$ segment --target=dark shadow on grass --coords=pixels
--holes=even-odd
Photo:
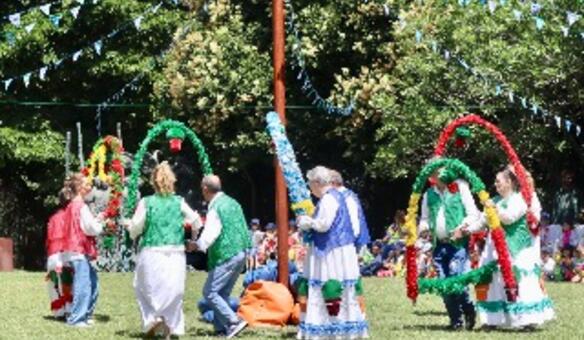
[[[256,335],[258,339],[296,339],[297,331],[278,331],[278,329],[262,328],[246,328],[240,335],[244,337],[249,336]],[[192,327],[187,332],[188,337],[215,337],[216,335],[215,331],[211,329]]]
[[[471,331],[467,331],[462,329],[455,331],[448,330],[447,325],[425,324],[418,324],[416,325],[404,325],[401,327],[394,327],[393,330],[402,330],[406,331],[410,330],[417,331],[440,331],[458,333],[482,333],[487,334],[491,333],[506,334],[534,334],[541,333],[544,329],[539,328],[529,331],[518,329],[508,329],[498,328],[486,330],[482,329],[479,327]]]
[[[136,331],[124,330],[120,331],[115,332],[115,335],[119,337],[133,338],[136,339],[164,339],[164,337],[162,336],[146,337],[145,333]],[[178,337],[173,335],[172,337],[171,335],[171,339],[178,339]]]
[[[443,311],[429,310],[431,311],[417,311],[417,310],[413,312],[414,315],[419,316],[447,316],[447,312]]]
[[[109,315],[99,314],[95,314],[94,317],[93,317],[96,322],[101,323],[105,323],[109,322],[111,318],[110,317]]]
[[[47,316],[43,316],[43,320],[44,319],[48,321],[58,322],[61,323],[65,323],[66,319],[63,317],[58,317],[46,315]]]

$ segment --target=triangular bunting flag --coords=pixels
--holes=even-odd
[[[9,88],[9,87],[13,81],[13,79],[8,79],[4,81],[4,86],[6,92]]]
[[[55,60],[54,64],[56,67],[60,66],[63,62],[64,60],[65,59],[60,59],[56,61]]]
[[[75,63],[77,61],[82,54],[82,50],[80,50],[76,52],[72,55],[72,59]]]
[[[558,116],[554,116],[555,121],[558,128],[561,128],[561,118]]]
[[[25,27],[25,31],[30,34],[36,25],[36,23],[32,23],[26,26]]]
[[[39,79],[44,80],[45,80],[46,73],[48,69],[48,67],[46,66],[44,67],[42,67],[39,71]]]
[[[539,17],[535,17],[535,22],[537,30],[542,30],[545,25],[545,23],[543,19]]]
[[[495,92],[496,95],[500,95],[502,92],[501,85],[496,85]]]
[[[542,7],[537,2],[536,4],[535,2],[531,4],[531,14],[533,15],[537,15],[540,11]]]
[[[102,40],[97,40],[99,41],[94,42],[94,48],[97,54],[100,55],[101,55],[102,48],[103,44]]]
[[[79,6],[75,7],[70,10],[70,12],[75,19],[78,17],[81,7]]]
[[[507,0],[499,0],[499,2],[501,6],[505,6],[507,2]]]
[[[519,21],[522,19],[522,12],[519,10],[513,10],[513,13],[516,20]]]
[[[7,41],[10,46],[14,46],[16,42],[16,35],[12,32],[6,32],[5,35],[5,37]]]
[[[51,4],[47,4],[45,5],[39,7],[39,8],[41,12],[48,16],[50,15]]]
[[[527,101],[525,97],[522,97],[521,100],[521,105],[524,107],[522,108],[527,108]]]
[[[144,17],[140,16],[136,18],[135,18],[133,22],[134,22],[134,25],[138,31],[139,29],[140,31],[141,25],[143,18]]]
[[[566,131],[569,132],[570,132],[571,126],[572,126],[572,122],[569,120],[565,120],[564,123],[565,123]]]
[[[467,70],[469,69],[469,65],[463,60],[462,59],[458,59],[459,64],[462,66]]]
[[[579,136],[581,132],[581,127],[578,125],[576,125],[576,134],[579,138]]]
[[[55,27],[59,27],[60,22],[61,18],[61,15],[59,14],[54,14],[56,15],[51,15],[50,14],[49,19],[51,22]]]
[[[157,4],[153,9],[152,12],[155,13],[157,12],[162,5],[162,3]]]
[[[436,41],[433,41],[432,44],[432,49],[434,53],[437,53],[438,49],[438,46]]]
[[[390,14],[390,9],[388,5],[386,4],[384,4],[383,7],[384,8],[384,12],[385,16],[389,16]]]
[[[445,50],[444,54],[444,58],[445,60],[449,60],[450,58],[450,52],[447,50]]]
[[[416,43],[420,43],[422,39],[422,32],[418,30],[416,30],[415,35]]]
[[[488,5],[489,11],[492,13],[494,13],[497,7],[497,3],[493,0],[489,0]]]
[[[509,102],[514,103],[514,95],[512,91],[510,91],[509,90],[508,95]]]
[[[19,27],[21,23],[21,15],[20,13],[16,13],[16,14],[9,15],[9,20],[13,25]]]
[[[533,114],[536,115],[538,111],[538,107],[537,104],[533,103],[532,106],[531,111],[532,109]]]
[[[563,26],[561,26],[561,30],[562,32],[564,37],[567,37],[569,34],[569,27]]]
[[[25,87],[28,87],[30,82],[31,75],[30,71],[29,73],[27,73],[23,76],[23,80]]]
[[[567,20],[568,26],[572,26],[575,22],[579,20],[582,17],[578,14],[573,12],[568,11],[567,14]]]
[[[85,0],[76,0],[79,4],[83,5],[85,2]]]

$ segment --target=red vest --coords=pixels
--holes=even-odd
[[[46,248],[47,256],[50,256],[57,253],[62,252],[65,246],[66,240],[67,232],[65,228],[65,218],[66,208],[61,208],[50,217],[47,228]]]
[[[63,251],[80,253],[81,254],[87,255],[92,259],[97,258],[97,253],[95,237],[89,236],[84,233],[81,227],[81,210],[85,203],[77,200],[73,200],[67,205],[64,216],[64,223],[67,237],[66,237]]]

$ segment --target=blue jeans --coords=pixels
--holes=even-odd
[[[433,253],[433,258],[435,267],[440,278],[444,278],[457,275],[462,274],[470,270],[469,257],[467,251],[464,247],[458,248],[449,243],[444,243],[438,242]],[[458,326],[462,325],[462,317],[463,313],[466,315],[474,313],[474,306],[471,300],[468,291],[467,287],[464,292],[460,294],[443,295],[443,300],[449,316],[451,326]]]
[[[73,285],[73,302],[71,308],[70,314],[67,319],[68,324],[73,325],[82,322],[86,322],[93,314],[99,293],[98,292],[98,280],[96,272],[87,259],[71,261],[74,270]]]
[[[239,322],[239,318],[231,308],[229,304],[229,297],[238,278],[244,267],[246,258],[244,252],[239,253],[227,261],[217,266],[209,272],[206,282],[203,289],[203,296],[207,301],[214,315],[213,323],[214,327],[217,332],[226,332],[228,327]]]

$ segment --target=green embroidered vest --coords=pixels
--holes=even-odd
[[[502,223],[503,228],[504,227],[507,245],[512,258],[518,255],[520,251],[532,245],[532,238],[527,226],[526,216],[525,215],[513,223],[507,225]],[[495,202],[501,202],[500,205],[504,208],[508,208],[508,199],[503,199],[500,197],[495,198]]]
[[[209,207],[209,210],[215,210],[219,217],[222,227],[220,235],[210,247],[208,250],[208,269],[211,270],[243,251],[252,247],[251,239],[248,230],[246,221],[241,207],[238,202],[224,194],[222,194],[215,199]]]
[[[181,206],[182,198],[175,195],[160,195],[156,194],[145,198],[146,208],[146,223],[144,232],[140,242],[140,248],[173,245],[184,245],[184,241],[183,216],[181,210]]]
[[[446,227],[446,231],[448,235],[461,224],[466,215],[466,212],[459,192],[453,193],[445,189],[442,196],[433,188],[430,188],[427,193],[427,202],[429,210],[429,224],[433,239],[434,244],[435,246],[437,240],[436,233],[438,214],[440,207],[444,207],[444,211]],[[466,246],[469,237],[463,237],[463,238],[451,243],[457,247]]]

